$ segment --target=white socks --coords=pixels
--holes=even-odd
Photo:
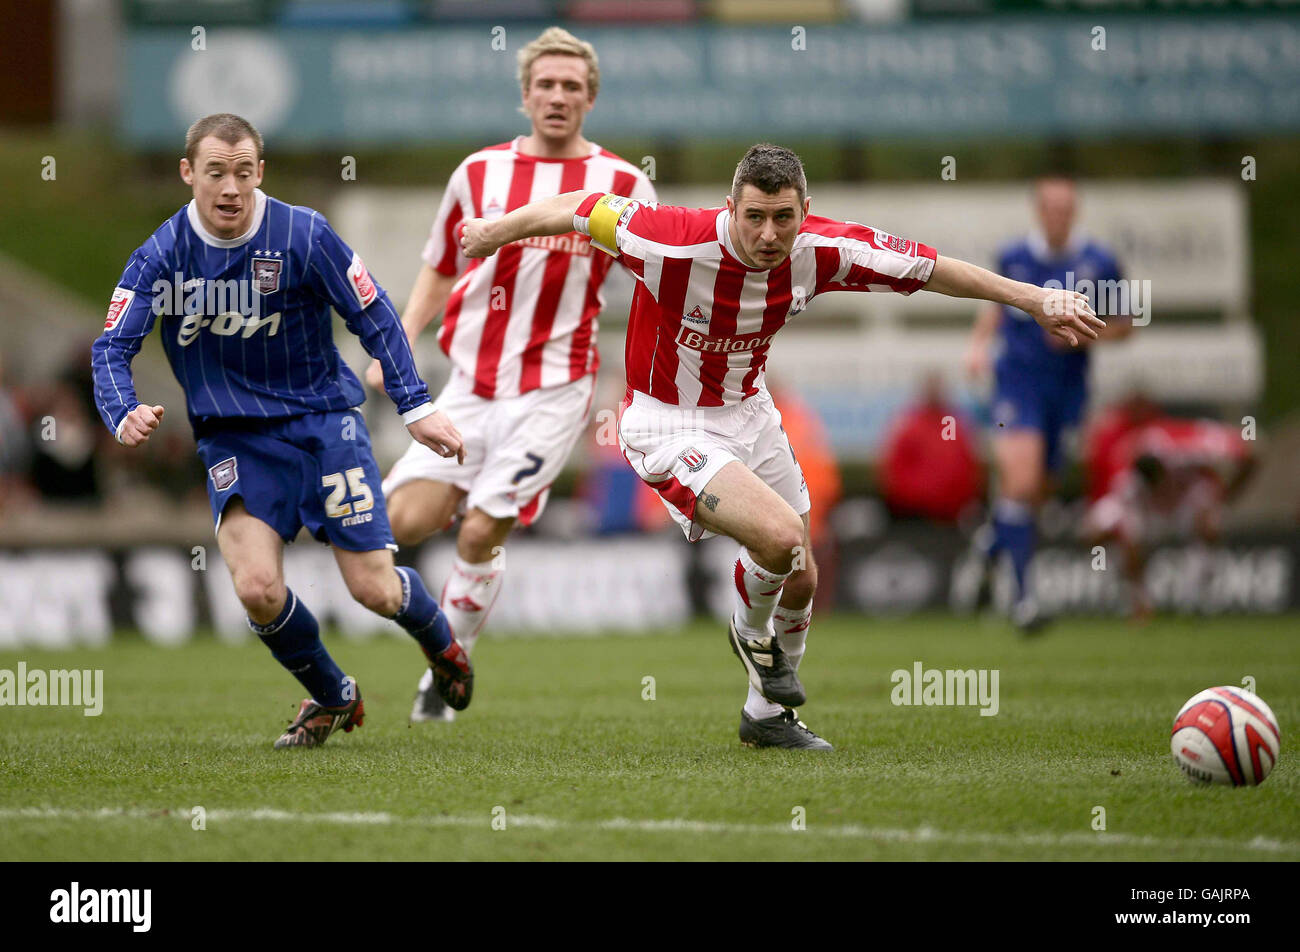
[[[772,617],[778,641],[792,666],[797,670],[806,648],[806,641],[812,613],[811,601],[804,609],[789,609],[777,606]],[[784,709],[782,705],[769,701],[750,684],[744,710],[754,720],[778,716]]]
[[[797,670],[806,648],[806,642],[812,614],[812,606],[811,602],[802,609],[789,609],[778,606],[774,614],[774,623],[779,642],[791,665]]]
[[[785,581],[791,573],[774,573],[762,568],[755,563],[746,549],[742,547],[734,566],[734,621],[740,636],[751,640],[766,637],[769,633],[773,612]]]
[[[502,570],[494,568],[492,561],[476,564],[468,563],[458,556],[442,592],[441,607],[447,618],[453,634],[467,652],[471,650],[486,618],[500,591]]]

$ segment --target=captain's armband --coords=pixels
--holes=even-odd
[[[590,213],[588,223],[588,233],[594,246],[614,257],[619,257],[616,233],[619,225],[632,216],[638,206],[633,200],[607,193],[597,200]]]

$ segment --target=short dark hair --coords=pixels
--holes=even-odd
[[[1134,464],[1135,469],[1148,487],[1154,487],[1165,475],[1166,469],[1162,461],[1152,453],[1145,453],[1138,457]]]
[[[203,117],[191,125],[187,133],[185,157],[193,164],[200,141],[209,136],[214,136],[227,144],[234,145],[246,138],[252,139],[256,148],[256,156],[259,163],[263,157],[263,138],[251,123],[237,115],[229,113],[219,113]]]
[[[760,143],[749,148],[737,166],[733,180],[731,194],[734,203],[739,203],[743,185],[752,185],[768,195],[776,194],[785,188],[795,188],[801,206],[806,197],[807,187],[805,171],[799,156],[790,150],[770,143]]]

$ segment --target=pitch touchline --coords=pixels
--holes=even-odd
[[[1300,853],[1300,844],[1259,837],[1246,841],[1201,837],[1174,839],[1118,833],[989,833],[940,830],[924,826],[914,829],[880,828],[851,825],[794,830],[784,824],[750,824],[679,819],[655,820],[621,818],[587,821],[577,821],[530,815],[507,815],[507,828],[687,833],[750,834],[784,834],[894,842],[990,845],[1029,845],[1196,846],[1234,848],[1273,853]],[[410,817],[381,812],[343,812],[305,813],[266,808],[247,810],[208,809],[206,817],[209,822],[295,822],[369,826],[477,827],[490,828],[491,817],[442,815]],[[0,821],[18,819],[78,820],[153,819],[190,820],[190,807],[173,809],[103,808],[96,810],[28,807],[24,808],[0,808]]]

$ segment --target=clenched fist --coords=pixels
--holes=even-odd
[[[119,441],[129,447],[137,446],[145,442],[160,423],[164,413],[164,407],[160,405],[150,406],[139,404],[125,418],[119,432]]]
[[[499,249],[500,243],[494,241],[490,235],[491,223],[481,217],[466,220],[461,229],[460,242],[463,253],[469,258],[481,258],[488,257]]]

